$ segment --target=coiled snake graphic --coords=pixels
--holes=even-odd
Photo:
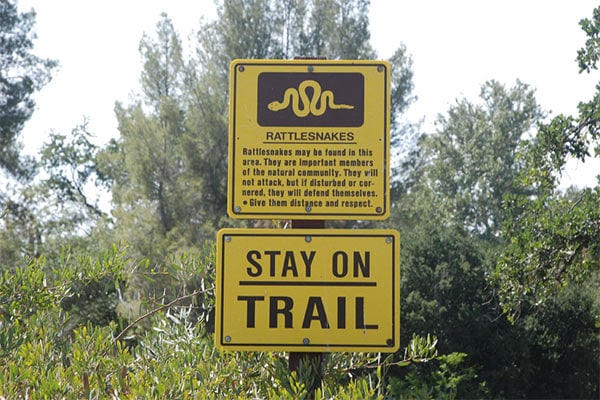
[[[297,117],[305,117],[311,114],[316,116],[320,116],[324,114],[328,107],[332,109],[354,109],[354,105],[340,104],[335,104],[333,91],[328,90],[322,91],[320,84],[316,81],[312,80],[305,80],[299,84],[298,89],[294,88],[290,88],[286,89],[281,102],[275,101],[268,104],[269,110],[277,112],[286,108],[291,104],[292,110]],[[314,90],[310,100],[306,90],[309,86]]]

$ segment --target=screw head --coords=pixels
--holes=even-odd
[[[244,66],[239,66],[238,70],[241,72],[244,72],[245,68]]]
[[[377,207],[376,210],[377,213],[382,213],[382,207]]]
[[[305,242],[310,243],[312,241],[312,237],[308,235],[306,236],[305,237]]]
[[[234,209],[234,211],[236,214],[241,212],[241,207],[239,206],[235,206]]]
[[[310,205],[307,205],[305,208],[305,209],[307,213],[310,213],[312,209]]]
[[[226,342],[230,342],[231,341],[231,337],[229,336],[225,336],[225,340]]]
[[[305,338],[304,337],[303,342],[304,345],[308,345],[310,342],[311,341],[307,338]]]

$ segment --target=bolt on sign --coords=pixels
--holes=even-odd
[[[279,60],[235,60],[231,63],[230,86],[228,195],[228,214],[233,218],[304,219],[385,219],[389,215],[390,79],[390,65],[383,61]]]
[[[400,346],[400,237],[396,230],[307,229],[299,230],[254,229],[224,229],[218,232],[216,315],[216,343],[218,347],[229,350],[264,351],[329,352],[396,352]]]

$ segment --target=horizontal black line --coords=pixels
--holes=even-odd
[[[320,142],[314,141],[297,141],[293,142],[279,141],[264,141],[263,144],[276,144],[280,145],[285,144],[303,144],[312,145],[317,144],[338,145],[348,145],[357,144],[357,142],[336,142],[324,141]]]
[[[377,282],[353,282],[331,281],[239,281],[239,286],[309,286],[317,286],[358,287],[373,287],[377,286]]]

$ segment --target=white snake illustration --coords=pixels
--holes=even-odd
[[[298,89],[294,88],[288,88],[283,95],[283,101],[274,101],[268,104],[269,110],[277,112],[286,108],[291,104],[294,114],[298,117],[305,117],[312,113],[314,116],[320,116],[324,114],[328,107],[332,109],[354,109],[354,105],[340,104],[335,104],[333,91],[328,90],[322,91],[320,84],[316,81],[312,80],[305,80],[299,84]],[[310,100],[305,90],[309,87],[313,87],[313,93]],[[301,99],[301,105],[299,104]]]

